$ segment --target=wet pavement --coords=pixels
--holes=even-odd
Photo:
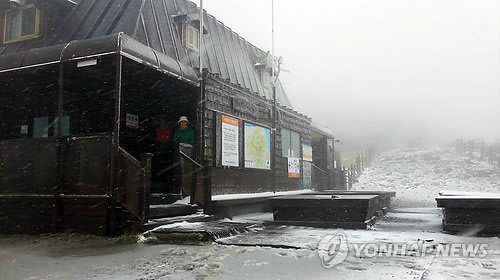
[[[192,241],[168,240],[166,245],[162,240],[151,237],[141,236],[139,242],[132,236],[115,239],[72,234],[64,234],[40,236],[0,236],[0,279],[237,279],[329,279],[333,277],[339,279],[448,279],[498,279],[500,274],[497,270],[500,264],[500,240],[496,237],[476,237],[443,233],[440,229],[441,217],[440,210],[435,208],[401,208],[389,213],[368,230],[353,230],[331,229],[284,225],[272,223],[272,213],[263,213],[236,217],[233,221],[226,220],[220,221],[220,226],[240,228],[244,225],[246,230],[229,237],[217,238],[216,242],[210,241]],[[340,232],[346,235],[349,246],[364,244],[418,244],[424,242],[432,244],[471,243],[486,243],[488,255],[482,258],[453,257],[417,256],[409,250],[388,256],[357,257],[351,247],[348,256],[343,262],[329,269],[323,267],[316,251],[319,242],[322,238]],[[204,228],[203,222],[190,225],[185,223],[184,228]]]

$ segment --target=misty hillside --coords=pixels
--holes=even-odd
[[[435,207],[436,203],[434,199],[441,190],[456,191],[487,192],[500,192],[500,171],[497,166],[488,163],[470,159],[456,153],[453,149],[437,148],[404,149],[398,149],[379,155],[372,166],[366,169],[353,188],[357,190],[393,190],[397,192],[397,196],[393,203],[398,207]]]

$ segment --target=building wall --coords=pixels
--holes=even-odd
[[[244,155],[244,123],[247,122],[270,129],[272,128],[272,102],[235,85],[230,84],[213,75],[209,75],[206,84],[206,103],[204,136],[205,140],[205,151],[204,158],[212,168],[211,172],[212,190],[213,194],[244,193],[273,191],[272,178],[272,170],[266,170],[245,168]],[[296,112],[281,107],[277,115],[277,121],[276,142],[274,146],[277,150],[276,165],[276,190],[293,190],[302,189],[303,176],[302,159],[301,162],[301,178],[288,178],[288,163],[287,158],[281,156],[281,127],[301,133],[301,144],[311,145],[310,118]],[[239,167],[232,167],[222,166],[222,115],[230,116],[239,120],[238,146],[239,150]]]

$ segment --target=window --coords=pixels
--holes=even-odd
[[[264,70],[261,75],[262,77],[262,83],[265,88],[272,88],[272,78],[270,72],[266,70]]]
[[[282,129],[281,139],[282,141],[282,156],[287,157],[293,157],[300,158],[300,134],[294,131],[293,131],[286,129]]]
[[[189,24],[185,24],[185,46],[193,50],[198,51],[199,49],[199,30],[195,27]]]
[[[34,4],[29,4],[20,7],[14,10],[7,10],[5,14],[4,35],[4,42],[7,42],[23,40],[33,38],[37,36],[39,31],[39,9],[36,8]]]

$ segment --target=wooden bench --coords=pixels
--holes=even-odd
[[[271,208],[269,199],[276,196],[274,195],[267,196],[253,197],[243,198],[225,199],[217,200],[213,200],[212,203],[215,214],[217,217],[228,218],[233,218],[234,216],[251,213],[264,212],[270,212]]]
[[[270,199],[275,221],[293,224],[327,227],[335,227],[365,229],[374,223],[377,210],[380,209],[379,195],[355,194],[337,194],[311,194],[284,196]]]
[[[500,232],[500,193],[485,193],[451,192],[448,191],[444,192],[440,192],[440,196],[436,197],[437,207],[443,208],[443,230],[451,232],[468,232],[472,234],[479,233],[496,233]]]
[[[273,192],[260,193],[256,193],[224,195],[212,196],[212,206],[217,217],[227,218],[231,218],[235,216],[249,213],[268,212],[272,211],[270,200],[272,198],[293,194],[311,193],[310,189],[301,191],[281,192],[271,193]]]
[[[320,194],[343,195],[377,195],[378,197],[380,209],[378,211],[379,215],[383,215],[387,213],[391,208],[391,198],[396,197],[396,192],[392,191],[374,191],[368,190],[362,191],[358,191],[348,190],[350,191],[342,190],[323,190],[325,191],[313,192],[308,194]]]

